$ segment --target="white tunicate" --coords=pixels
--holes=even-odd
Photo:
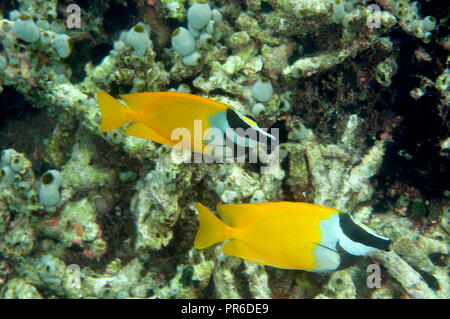
[[[12,49],[15,43],[16,43],[16,39],[12,34],[8,33],[5,33],[3,39],[2,38],[2,43],[4,47],[5,48]]]
[[[210,48],[214,42],[214,37],[209,33],[204,32],[200,35],[199,40],[199,42],[202,47],[205,48]]]
[[[69,56],[71,52],[73,44],[73,41],[68,35],[64,34],[59,34],[55,36],[54,40],[54,44],[57,52],[60,57],[65,58]]]
[[[146,29],[143,24],[139,23],[137,25],[131,28],[128,32],[126,36],[126,40],[125,42],[129,45],[134,48],[136,54],[138,55],[142,55],[145,53],[151,42],[149,37],[149,33]]]
[[[262,102],[266,102],[270,100],[272,96],[273,92],[273,88],[271,83],[267,78],[263,78],[261,79],[260,79],[256,82],[255,83],[252,88],[252,95],[255,100]]]
[[[188,85],[186,84],[180,84],[177,89],[176,91],[182,93],[190,93],[190,89]]]
[[[304,139],[308,138],[309,134],[307,128],[302,124],[298,122],[293,125],[293,132],[294,136],[298,139]]]
[[[182,63],[188,66],[194,66],[198,65],[201,61],[202,58],[200,53],[196,51],[191,54],[183,57],[182,59]]]
[[[128,33],[128,31],[122,31],[119,35],[119,41],[121,41],[125,43],[126,42],[126,38]]]
[[[210,12],[212,12],[212,17],[213,21],[214,21],[219,24],[220,23],[222,22],[222,15],[218,9],[214,9]]]
[[[60,19],[56,19],[52,21],[50,25],[50,30],[56,33],[58,33],[65,34],[67,31],[64,21]]]
[[[7,21],[9,20],[2,19],[0,22],[1,29],[5,32],[9,32],[11,30],[12,26],[11,22]]]
[[[217,168],[216,174],[219,176],[222,176],[226,174],[227,170],[226,171],[226,166],[222,164],[219,164]]]
[[[30,190],[31,188],[30,184],[28,182],[21,180],[23,181],[18,182],[17,184],[17,188],[22,191],[24,192]]]
[[[175,192],[177,188],[175,184],[173,183],[169,183],[171,184],[168,184],[165,186],[166,192],[170,193]]]
[[[423,27],[422,25],[422,21],[418,20],[412,20],[410,23],[410,27],[413,29],[417,28],[421,28]]]
[[[194,28],[188,23],[188,29],[190,33],[191,33],[194,38],[198,38],[200,35],[201,33],[202,32]]]
[[[196,29],[201,29],[206,26],[209,21],[211,20],[212,16],[212,11],[208,3],[209,2],[200,3],[202,2],[194,2],[190,7],[187,12],[187,18],[191,26],[195,28]]]
[[[432,36],[431,32],[426,32],[423,37],[423,42],[427,44],[431,42],[432,38]]]
[[[19,156],[14,156],[10,162],[10,166],[13,171],[19,173],[21,173],[22,172],[24,168],[24,164],[22,160]]]
[[[40,183],[38,193],[39,200],[42,204],[48,208],[54,207],[58,205],[60,201],[60,187],[62,187],[62,177],[59,171],[54,170],[50,170],[45,173],[41,176]]]
[[[157,150],[157,153],[159,157],[163,157],[167,154],[171,152],[171,150],[170,146],[165,145],[161,145]]]
[[[6,184],[10,184],[13,180],[16,175],[14,171],[12,170],[10,166],[5,166],[0,169],[0,182]]]
[[[253,105],[252,110],[252,114],[256,116],[258,116],[263,115],[261,114],[265,111],[265,107],[264,104],[260,103],[255,103],[257,104]]]
[[[45,15],[48,19],[52,20],[56,19],[57,15],[58,15],[55,9],[53,8],[51,8],[46,11]]]
[[[13,157],[16,152],[12,149],[5,149],[0,152],[0,163],[4,165],[9,165]]]
[[[335,22],[338,22],[342,20],[345,15],[345,8],[344,4],[342,0],[335,0],[335,2],[333,5],[333,18]]]
[[[221,39],[222,35],[222,31],[218,28],[216,28],[213,35],[215,41],[219,41]]]
[[[50,28],[50,24],[47,19],[41,18],[36,22],[36,25],[40,28],[44,30],[49,30]]]
[[[260,203],[264,201],[264,195],[263,191],[259,190],[256,190],[253,195],[249,202],[252,204]]]
[[[40,38],[40,30],[38,26],[33,21],[29,15],[23,14],[15,21],[12,27],[12,30],[16,37],[26,42],[32,43],[37,42]]]
[[[230,190],[225,190],[220,197],[221,197],[221,200],[226,203],[232,203],[238,198],[238,194],[234,191]]]
[[[287,157],[288,153],[288,151],[286,145],[279,145],[277,146],[278,150],[278,155],[279,159],[283,159]]]
[[[294,8],[294,14],[297,18],[301,19],[303,16],[306,10],[305,9],[303,2],[299,2],[301,3],[296,4]]]
[[[53,40],[53,35],[55,34],[50,33],[47,31],[43,31],[42,33],[41,31],[40,40],[41,44],[46,45],[51,44]]]
[[[424,30],[422,28],[418,27],[416,27],[414,33],[417,38],[423,38],[425,34]]]
[[[404,5],[403,1],[396,1],[395,3],[394,1],[393,8],[394,10],[398,12],[399,10],[403,10],[404,9]]]
[[[340,291],[344,290],[347,286],[346,282],[345,277],[341,277],[338,275],[336,275],[331,281],[331,285],[333,286],[336,291]]]
[[[0,55],[0,72],[4,70],[5,68],[6,70],[7,64],[7,59],[2,55]]]
[[[13,21],[19,18],[21,14],[18,10],[13,10],[9,12],[8,17],[9,15],[9,20]]]
[[[416,1],[414,2],[410,5],[410,8],[411,12],[417,13],[418,12],[419,12],[420,7],[420,3]]]
[[[173,33],[172,34],[171,43],[173,48],[178,54],[182,56],[186,56],[192,54],[195,50],[196,46],[196,42],[192,34],[187,29],[183,27],[178,27],[180,28],[175,29]]]
[[[175,176],[175,175],[172,171],[166,171],[162,173],[162,179],[165,184],[171,183]]]
[[[347,12],[351,12],[353,9],[353,3],[349,0],[344,0],[344,5],[346,13]]]
[[[215,21],[211,21],[206,25],[205,30],[208,33],[213,34],[217,28],[217,25]]]
[[[224,192],[225,188],[225,186],[223,182],[221,181],[216,181],[212,186],[217,195],[219,196]]]
[[[280,106],[280,110],[284,112],[286,112],[290,110],[292,105],[291,106],[291,102],[293,95],[293,93],[289,91],[285,92],[285,97],[282,102],[282,105]]]
[[[118,52],[123,51],[126,47],[125,43],[119,40],[113,43],[113,47],[114,51]]]
[[[355,21],[354,17],[350,15],[346,15],[342,20],[342,24],[347,28],[350,26],[352,26],[355,22]]]
[[[429,31],[433,31],[435,29],[436,23],[436,19],[432,16],[427,16],[423,21],[423,29],[428,32]]]
[[[16,57],[12,56],[13,57],[9,57],[8,62],[8,64],[14,67],[16,67],[20,65],[20,59]]]

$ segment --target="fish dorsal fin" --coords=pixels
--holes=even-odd
[[[233,204],[217,205],[217,211],[220,216],[228,225],[233,227],[240,226],[264,214],[278,212],[282,211],[287,212],[289,211],[298,213],[315,215],[319,214],[323,214],[327,215],[334,212],[338,212],[336,209],[330,208],[307,203],[295,202],[264,202],[266,203],[248,204]]]
[[[216,209],[219,215],[224,222],[230,226],[234,227],[241,226],[246,223],[270,211],[270,207],[256,204],[226,204],[222,205],[218,205]]]
[[[136,137],[153,141],[162,144],[170,146],[174,146],[174,142],[171,141],[161,136],[144,124],[140,122],[138,122],[129,126],[126,131],[126,134],[132,136]]]
[[[158,98],[158,93],[152,92],[145,92],[141,93],[134,93],[119,95],[122,100],[126,103],[129,108],[135,110],[135,111],[145,109],[151,108],[155,103],[154,103],[156,98]]]
[[[302,202],[289,202],[286,201],[282,202],[269,202],[254,204],[259,205],[266,208],[266,209],[283,210],[284,212],[291,211],[297,212],[303,214],[308,214],[316,216],[320,214],[326,216],[332,213],[338,213],[339,210],[332,208],[324,206],[313,204]]]

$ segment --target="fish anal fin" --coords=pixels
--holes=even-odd
[[[259,256],[256,252],[243,242],[240,240],[235,239],[231,239],[222,246],[222,251],[227,255],[229,255],[245,259],[254,262],[261,264],[265,264],[266,262],[261,258]]]
[[[139,122],[138,122],[129,126],[126,131],[126,134],[132,136],[136,137],[153,141],[162,144],[167,145],[172,147],[175,143],[161,136],[155,132],[150,128],[144,124]]]

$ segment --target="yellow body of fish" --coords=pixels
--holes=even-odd
[[[127,128],[126,133],[128,135],[150,140],[173,147],[184,148],[195,152],[202,153],[204,148],[203,139],[206,130],[210,127],[209,122],[210,117],[218,112],[225,111],[230,107],[225,104],[216,101],[191,94],[174,92],[153,92],[126,94],[119,96],[127,103],[128,108],[107,93],[102,91],[98,91],[97,96],[98,104],[102,115],[101,130],[104,132],[117,128],[131,122],[136,122]],[[189,141],[183,140],[179,137],[172,139],[172,134],[176,128],[183,128],[188,130],[191,138]],[[201,130],[194,131],[194,124],[196,120],[201,122]]]
[[[261,264],[286,269],[298,269],[317,272],[329,272],[344,268],[353,264],[361,257],[372,251],[379,250],[390,251],[391,240],[376,234],[367,227],[354,220],[351,215],[332,208],[305,203],[293,202],[268,202],[255,204],[218,205],[217,210],[224,223],[198,202],[198,211],[200,224],[194,244],[195,249],[202,249],[222,241],[229,240],[222,247],[224,253]]]
[[[230,240],[222,246],[224,254],[238,257],[261,264],[282,268],[312,270],[316,269],[315,262],[314,249],[321,240],[321,231],[319,227],[319,222],[328,219],[330,215],[338,213],[336,209],[304,203],[284,202],[276,202],[272,203],[217,205],[217,211],[224,223],[205,208],[202,204],[197,203],[200,226],[194,244],[195,249],[203,249],[221,241]]]

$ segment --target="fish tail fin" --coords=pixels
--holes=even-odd
[[[102,120],[100,125],[102,132],[106,132],[124,125],[134,121],[129,117],[130,111],[128,108],[113,97],[104,91],[98,90],[97,93],[97,99],[98,105],[100,109]]]
[[[217,217],[210,212],[207,208],[200,203],[197,203],[197,206],[199,218],[199,227],[194,243],[194,249],[201,249],[206,248],[224,240],[231,239],[227,231],[228,226],[224,223]]]

